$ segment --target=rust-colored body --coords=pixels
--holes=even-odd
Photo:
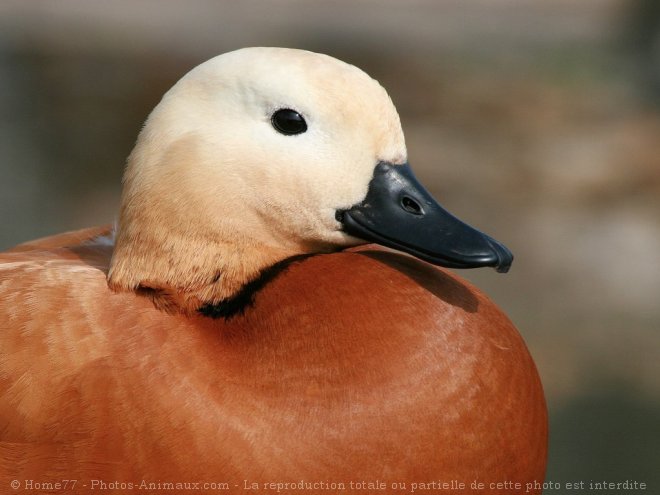
[[[518,332],[490,300],[457,276],[407,256],[372,247],[313,257],[292,265],[256,295],[254,306],[230,320],[167,314],[154,308],[148,299],[131,293],[115,294],[107,288],[106,276],[112,245],[87,241],[104,230],[91,229],[23,245],[0,256],[0,491],[5,492],[11,480],[42,482],[78,479],[75,489],[61,493],[89,493],[93,481],[133,483],[227,482],[230,492],[246,493],[259,482],[259,493],[277,493],[263,483],[310,482],[345,483],[343,493],[409,493],[413,483],[448,482],[466,483],[465,489],[429,490],[425,493],[541,493],[537,488],[526,492],[526,484],[544,480],[548,426],[544,397],[535,366]],[[315,490],[281,489],[280,493],[335,493],[317,484]],[[387,489],[359,488],[349,482],[385,482]],[[490,486],[497,483],[522,483],[522,490]],[[406,489],[393,490],[391,483],[406,483]],[[483,489],[471,490],[474,481],[485,484]]]

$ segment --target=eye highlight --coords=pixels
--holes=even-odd
[[[294,135],[304,133],[307,129],[306,121],[300,113],[291,109],[286,108],[275,111],[271,117],[271,123],[276,130],[282,134],[287,135]]]

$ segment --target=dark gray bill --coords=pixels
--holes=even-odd
[[[337,219],[342,223],[344,231],[353,236],[406,252],[431,263],[449,268],[472,268],[488,266],[495,267],[498,272],[507,272],[513,260],[513,255],[505,246],[459,220],[444,209],[417,180],[408,164],[396,165],[381,161],[377,166],[364,201],[348,209],[337,211]]]

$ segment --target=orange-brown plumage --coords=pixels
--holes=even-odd
[[[546,412],[541,384],[524,342],[507,318],[479,291],[455,275],[405,255],[370,246],[332,254],[321,254],[293,264],[255,295],[254,305],[229,320],[166,313],[155,308],[148,298],[134,293],[112,293],[105,281],[113,245],[94,242],[103,229],[90,229],[26,244],[0,255],[0,487],[14,480],[79,479],[74,493],[88,493],[91,480],[134,482],[167,481],[228,482],[232,491],[243,492],[244,479],[257,482],[315,480],[342,482],[379,479],[388,482],[464,481],[469,489],[441,493],[525,493],[510,489],[469,491],[470,482],[530,482],[544,479],[547,437]]]
[[[512,324],[483,294],[453,274],[413,258],[372,246],[352,248],[371,239],[443,266],[509,268],[513,256],[502,244],[452,217],[418,182],[409,166],[399,116],[383,87],[357,68],[318,53],[273,48],[250,48],[222,55],[196,67],[169,90],[149,117],[128,160],[117,230],[94,228],[22,244],[0,256],[0,488],[14,480],[26,488],[82,493],[103,489],[162,493],[161,483],[200,483],[201,492],[218,492],[204,483],[228,483],[227,488],[240,494],[257,483],[261,493],[274,491],[263,483],[318,482],[345,483],[339,493],[383,493],[351,482],[405,483],[458,482],[441,493],[537,493],[545,470],[547,419],[541,383],[526,347]],[[55,488],[59,480],[77,480],[75,487]],[[283,494],[301,490],[279,487]]]

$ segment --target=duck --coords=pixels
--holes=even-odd
[[[541,493],[547,458],[547,413],[541,380],[524,341],[512,322],[489,298],[451,269],[490,267],[505,273],[514,259],[506,246],[453,216],[419,182],[409,164],[401,122],[387,91],[361,69],[326,55],[295,49],[254,47],[222,54],[192,69],[167,92],[149,116],[127,161],[118,222],[26,242],[0,254],[0,486],[85,493],[100,489],[212,493]]]

